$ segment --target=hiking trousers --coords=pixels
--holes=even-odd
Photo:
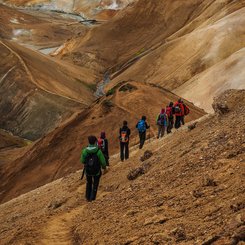
[[[164,136],[165,130],[166,127],[163,125],[158,125],[158,134],[157,138],[162,137]]]
[[[124,161],[124,158],[126,161],[129,157],[129,142],[120,142],[120,155],[121,161]]]
[[[97,192],[98,188],[101,175],[101,172],[100,175],[96,176],[90,176],[86,175],[86,197],[87,201],[91,201],[96,199]]]
[[[140,142],[139,149],[142,149],[145,142],[146,136],[146,131],[144,132],[139,132],[139,133]]]
[[[185,125],[184,119],[184,115],[183,117],[182,115],[180,120],[182,125]]]
[[[176,129],[180,128],[181,124],[181,116],[176,116],[175,123],[175,127]]]
[[[104,156],[106,161],[106,165],[109,166],[109,158],[106,154],[102,152]]]
[[[174,123],[174,119],[172,118],[170,118],[169,121],[167,129],[167,132],[168,134],[172,132],[171,131],[173,127]]]

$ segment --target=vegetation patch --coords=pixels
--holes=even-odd
[[[131,92],[137,90],[137,87],[132,85],[128,83],[119,88],[119,92],[125,92],[127,91]]]
[[[108,90],[106,94],[106,98],[107,97],[114,94],[115,93],[115,89],[113,88],[109,90]]]

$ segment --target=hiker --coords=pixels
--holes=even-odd
[[[190,110],[189,109],[183,102],[181,98],[174,104],[175,118],[175,128],[177,129],[182,125],[180,124],[184,125],[185,124],[184,117],[189,114]]]
[[[158,114],[156,122],[158,127],[158,134],[157,138],[165,136],[164,135],[166,127],[167,129],[168,123],[168,117],[165,111],[165,109],[161,109],[161,110],[160,114]]]
[[[100,178],[102,173],[101,168],[103,168],[106,172],[106,161],[102,152],[98,147],[96,144],[98,139],[94,136],[89,136],[88,139],[89,144],[88,147],[84,148],[82,152],[81,159],[80,158],[81,161],[84,165],[84,170],[83,175],[85,172],[86,176],[86,198],[88,202],[92,201],[96,199],[97,190],[99,185]]]
[[[108,138],[107,140],[105,132],[101,132],[101,135],[99,139],[98,140],[97,144],[99,148],[99,150],[100,148],[104,156],[106,161],[106,165],[109,166],[109,158],[108,143]]]
[[[120,129],[119,132],[120,148],[120,157],[122,162],[123,162],[125,158],[126,161],[129,157],[129,137],[131,133],[131,131],[128,127],[127,125],[128,125],[127,121],[123,121],[123,125]]]
[[[146,130],[150,128],[150,127],[146,122],[146,116],[142,116],[142,119],[137,123],[136,128],[138,129],[139,133],[140,142],[139,149],[142,149],[143,146],[146,138]]]
[[[174,106],[173,102],[170,102],[168,106],[166,108],[166,113],[168,117],[168,121],[167,132],[168,134],[171,133],[172,127],[173,129],[174,121],[174,108],[173,104]]]

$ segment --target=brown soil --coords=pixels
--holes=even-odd
[[[225,244],[243,244],[245,219],[244,206],[245,199],[244,192],[245,156],[245,130],[244,125],[245,109],[244,105],[245,91],[230,91],[214,101],[219,104],[225,99],[229,110],[226,114],[219,114],[206,116],[197,122],[196,128],[190,131],[185,127],[162,139],[148,142],[142,152],[135,148],[131,148],[131,155],[129,160],[123,163],[118,163],[118,154],[112,157],[110,172],[102,177],[97,200],[92,203],[86,203],[84,199],[84,184],[79,180],[80,172],[75,173],[0,205],[1,230],[0,235],[2,244],[77,244],[212,244],[216,245]],[[126,179],[129,171],[147,163],[150,167],[147,172],[133,181]],[[149,150],[154,154],[143,163],[139,160],[145,150]]]

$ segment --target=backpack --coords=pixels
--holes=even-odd
[[[176,105],[174,108],[174,112],[177,113],[181,113],[181,109],[179,105]]]
[[[121,142],[125,143],[129,141],[128,134],[127,136],[127,131],[121,131],[120,140]]]
[[[139,132],[141,133],[146,131],[146,127],[145,122],[144,120],[140,120],[138,123],[137,127]]]
[[[99,150],[100,148],[103,152],[105,149],[105,140],[101,138],[99,138],[97,143]]]
[[[184,104],[183,103],[184,107],[184,114],[185,116],[189,114],[190,113],[190,109]]]
[[[166,109],[166,113],[169,118],[173,118],[173,116],[174,112],[173,107],[167,107]]]
[[[86,155],[85,164],[85,170],[87,175],[90,176],[94,176],[98,174],[101,170],[101,166],[97,154],[99,150],[94,153],[88,153],[87,157]]]
[[[162,113],[164,114],[160,114],[158,118],[158,123],[157,121],[158,125],[163,126],[165,126],[167,121],[167,117],[166,113]]]

